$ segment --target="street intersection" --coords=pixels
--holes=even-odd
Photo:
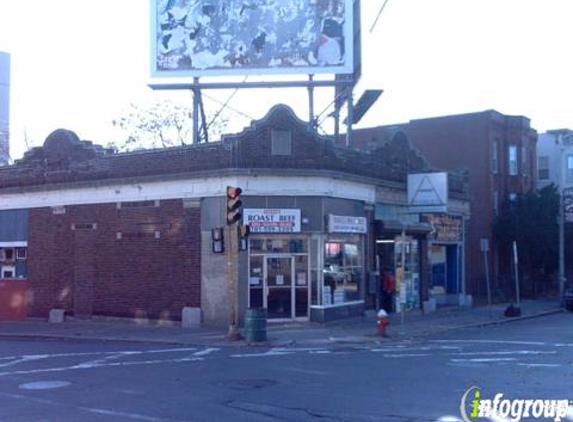
[[[246,421],[253,422],[294,421],[312,422],[437,421],[461,421],[460,406],[464,392],[473,387],[480,387],[484,396],[492,397],[498,392],[511,399],[573,399],[573,339],[570,334],[571,314],[560,314],[510,324],[437,334],[414,340],[391,341],[382,343],[356,343],[323,345],[315,347],[277,346],[244,347],[176,346],[154,344],[65,340],[3,340],[0,347],[0,421]],[[573,409],[570,410],[564,421],[573,421]],[[499,422],[510,420],[497,417],[488,420]]]

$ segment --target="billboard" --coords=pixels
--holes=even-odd
[[[151,18],[151,78],[167,78],[238,75],[307,74],[349,74],[353,72],[353,0],[150,0]]]

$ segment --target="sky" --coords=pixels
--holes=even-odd
[[[573,0],[389,0],[375,27],[371,29],[384,0],[362,0],[363,52],[363,74],[354,94],[358,97],[365,88],[381,88],[385,92],[357,127],[362,127],[405,122],[413,119],[494,109],[505,114],[526,116],[539,132],[559,128],[573,128],[573,69],[571,21]],[[188,91],[154,91],[149,88],[149,2],[144,0],[0,0],[0,50],[12,54],[10,123],[12,159],[20,158],[28,147],[39,146],[53,130],[60,128],[72,129],[81,138],[105,145],[111,141],[119,141],[126,135],[112,126],[112,121],[126,112],[129,103],[144,104],[165,99],[191,104],[192,96]],[[253,120],[263,117],[271,106],[279,102],[290,105],[301,119],[308,118],[308,100],[304,89],[242,90],[235,94],[226,113],[230,132],[241,130]],[[326,108],[332,99],[332,88],[316,89],[316,115]],[[222,102],[226,101],[233,91],[210,90],[203,94]],[[216,112],[220,105],[206,97],[206,108]],[[328,120],[322,128],[329,132]]]

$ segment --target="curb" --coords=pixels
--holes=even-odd
[[[144,343],[186,346],[221,347],[285,347],[308,344],[312,345],[353,344],[375,343],[377,344],[421,337],[432,334],[464,329],[484,327],[526,320],[566,312],[561,308],[515,317],[508,317],[492,320],[431,329],[431,325],[425,327],[425,331],[417,333],[395,333],[383,338],[374,334],[343,336],[338,337],[330,336],[326,338],[316,338],[299,340],[295,339],[286,339],[268,340],[264,342],[247,342],[243,340],[234,342],[223,340],[223,334],[221,341],[205,340],[198,339],[194,340],[180,340],[124,338],[103,336],[53,334],[25,333],[0,333],[0,339],[14,339],[27,340],[31,339],[46,340],[69,340],[135,343],[139,344]]]
[[[413,333],[409,335],[402,335],[390,336],[394,340],[401,340],[407,338],[411,339],[423,337],[429,334],[434,334],[438,333],[466,329],[477,328],[504,324],[514,322],[522,321],[555,314],[563,313],[566,311],[562,308],[557,308],[552,310],[540,312],[533,314],[516,317],[506,317],[502,319],[501,318],[489,321],[483,321],[472,323],[440,328],[427,331],[423,333]]]

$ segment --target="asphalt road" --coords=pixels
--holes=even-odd
[[[383,346],[368,344],[338,344],[317,348],[273,348],[253,347],[233,348],[181,347],[113,342],[0,340],[0,421],[155,421],[303,422],[460,421],[460,404],[463,394],[472,386],[480,387],[482,398],[493,398],[498,392],[511,399],[573,399],[573,314],[567,313],[492,327],[453,332],[410,342],[387,342]],[[573,421],[573,407],[570,407],[564,421]],[[506,419],[492,417],[484,420],[501,421]],[[525,419],[521,420],[553,420],[553,418]]]

